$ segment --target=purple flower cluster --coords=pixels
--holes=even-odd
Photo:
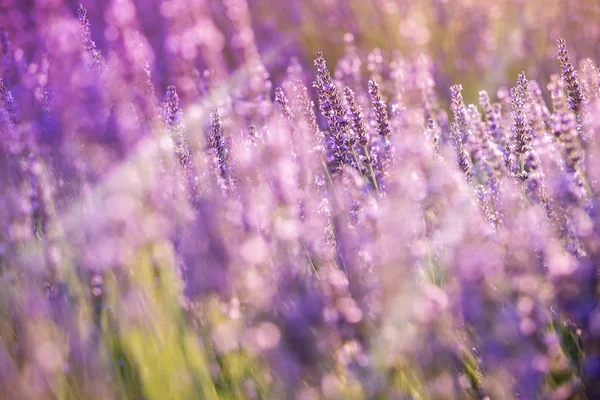
[[[572,4],[568,16],[557,6],[511,0],[487,4],[465,0],[416,4],[379,0],[368,6],[339,0],[285,5],[259,0],[91,0],[80,6],[61,0],[26,2],[7,0],[0,7],[0,399],[128,399],[249,398],[548,399],[600,398],[600,73],[592,40],[600,10]],[[568,31],[571,54],[590,56],[578,64],[559,38],[557,63],[554,38]],[[509,37],[495,28],[517,17],[518,28]],[[588,23],[586,33],[571,28],[580,20]],[[536,30],[532,16],[550,32]],[[310,59],[317,45],[325,51]]]

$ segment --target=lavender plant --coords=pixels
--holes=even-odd
[[[454,2],[307,2],[285,5],[261,0],[88,0],[78,6],[63,0],[28,2],[6,0],[0,8],[0,398],[13,399],[330,399],[353,398],[443,399],[600,399],[600,198],[600,75],[594,38],[600,9],[591,3],[504,0],[485,4],[466,0]]]

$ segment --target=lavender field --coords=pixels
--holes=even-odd
[[[0,0],[0,400],[70,399],[281,399],[304,400],[333,399],[600,399],[600,2],[593,0],[295,0],[31,0]]]

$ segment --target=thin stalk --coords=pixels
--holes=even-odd
[[[318,280],[322,280],[321,279],[319,275],[315,264],[308,250],[304,244],[302,244],[302,246],[309,260],[309,263],[312,268],[313,271]]]
[[[322,157],[321,160],[327,177],[333,194],[333,199],[336,205],[340,206],[335,188],[333,181],[329,172],[327,165]],[[339,249],[337,245],[337,237],[334,224],[331,220],[331,217],[329,217],[330,221],[328,222],[330,223],[337,250],[339,253]],[[348,272],[344,264],[343,265],[343,260],[339,256],[342,267],[348,277]],[[347,213],[343,210],[343,211],[347,218]]]
[[[375,175],[373,167],[371,162],[370,161],[368,165],[372,181],[377,193],[379,194],[379,189],[377,181]],[[368,148],[368,146],[362,146],[365,152],[366,157],[370,160],[370,154]]]
[[[521,184],[521,188],[523,197],[526,207],[528,206],[531,201],[530,200],[527,195],[526,186],[526,182],[524,179]],[[519,156],[520,160],[520,174],[522,177],[525,171],[525,158],[524,154],[520,154]]]
[[[360,164],[354,146],[351,146],[352,153],[355,161],[356,165],[361,177],[365,183],[367,183],[366,188],[367,186],[367,190],[369,193],[370,195],[370,191],[368,187],[368,182],[364,175],[360,166]]]

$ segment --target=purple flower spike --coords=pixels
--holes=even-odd
[[[569,101],[569,107],[576,113],[580,111],[584,99],[578,79],[576,70],[570,61],[570,58],[566,47],[566,43],[564,39],[561,38],[557,40],[558,50],[558,58],[561,64],[561,75],[566,85]]]
[[[511,100],[513,115],[515,138],[514,152],[518,154],[524,154],[529,150],[531,138],[531,126],[525,110],[525,94],[521,84],[516,88],[511,89]],[[520,82],[525,79],[523,74],[518,77]]]
[[[377,124],[377,130],[378,134],[385,138],[388,138],[391,132],[390,127],[386,104],[383,99],[380,90],[378,83],[371,79],[368,83],[369,94],[370,94],[373,105],[376,120]]]
[[[314,63],[317,69],[317,77],[313,84],[316,89],[319,100],[319,106],[324,117],[326,118],[330,133],[330,151],[333,158],[333,170],[340,171],[347,162],[347,154],[345,134],[345,129],[348,125],[345,111],[342,102],[342,100],[332,79],[324,58],[321,52],[318,52]]]

